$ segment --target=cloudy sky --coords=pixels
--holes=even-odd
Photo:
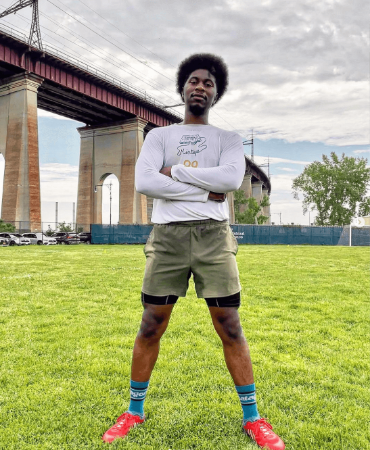
[[[213,125],[239,132],[242,137],[248,139],[253,131],[255,138],[255,161],[264,165],[269,157],[272,188],[271,203],[272,221],[287,223],[309,224],[308,215],[303,216],[301,202],[293,199],[291,188],[292,179],[301,173],[305,165],[333,151],[351,156],[370,158],[369,135],[369,2],[364,0],[288,0],[282,1],[217,0],[205,2],[190,0],[177,1],[133,0],[103,2],[95,0],[39,0],[41,32],[44,44],[57,48],[143,90],[167,105],[179,103],[179,99],[175,92],[175,74],[178,63],[190,54],[200,52],[216,53],[224,58],[230,69],[230,88],[211,114],[210,119]],[[43,221],[53,221],[56,200],[60,206],[60,219],[70,221],[72,217],[72,203],[76,201],[79,151],[79,138],[76,128],[83,125],[39,110],[39,130]],[[30,29],[31,7],[0,20],[0,26],[13,28],[27,35]],[[113,222],[117,222],[117,189],[113,186]],[[108,221],[108,189],[104,189],[104,222]],[[13,4],[15,0],[0,0],[0,11]],[[0,154],[0,187],[1,191],[4,160]],[[250,155],[250,146],[245,146],[246,155]],[[315,214],[311,213],[311,223]]]

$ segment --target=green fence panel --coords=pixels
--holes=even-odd
[[[349,239],[345,236],[349,235],[349,228],[339,227],[292,226],[264,225],[231,225],[231,228],[239,244],[288,245],[349,245]],[[91,225],[92,241],[93,244],[145,244],[150,233],[153,227],[152,225],[100,225],[95,224]],[[370,227],[358,228],[352,227],[351,234],[351,241],[353,246],[370,246]]]

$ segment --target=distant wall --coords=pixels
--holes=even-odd
[[[234,234],[237,239],[239,244],[290,245],[329,245],[333,246],[338,245],[349,246],[349,227],[282,226],[260,225],[231,225]],[[146,241],[153,227],[152,225],[101,225],[91,224],[92,240],[92,244],[144,244]],[[352,227],[352,246],[370,246],[370,227],[366,227],[360,228]]]

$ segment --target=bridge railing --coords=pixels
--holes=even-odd
[[[6,25],[1,23],[0,26],[1,31],[5,34],[7,35],[15,38],[22,41],[23,42],[28,43],[28,39],[26,35]]]
[[[116,86],[141,99],[155,107],[159,108],[163,110],[165,105],[157,100],[153,97],[147,94],[145,90],[138,88],[127,82],[119,79],[113,75],[102,70],[82,60],[62,51],[50,44],[43,44],[43,50],[47,53],[71,64],[93,75],[103,79]],[[5,34],[15,38],[27,44],[28,44],[27,36],[20,32],[3,24],[0,24],[0,30]],[[169,112],[182,120],[182,115],[170,108],[166,108],[166,112]]]

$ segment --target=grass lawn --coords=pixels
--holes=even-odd
[[[203,300],[197,299],[192,284],[186,298],[179,299],[161,344],[161,352],[152,376],[145,407],[149,420],[131,432],[128,438],[109,444],[101,442],[101,436],[128,406],[131,353],[142,312],[140,293],[145,260],[142,246],[41,246],[0,248],[0,353],[0,448],[8,450],[38,449],[67,450],[100,449],[167,450],[212,449],[252,450],[257,448],[241,431],[242,412],[232,381],[224,363],[221,344],[212,327],[208,311]],[[240,316],[252,353],[260,414],[268,418],[285,442],[287,449],[370,450],[369,419],[370,415],[369,274],[370,249],[361,247],[254,246],[240,245],[238,259],[243,295]]]

